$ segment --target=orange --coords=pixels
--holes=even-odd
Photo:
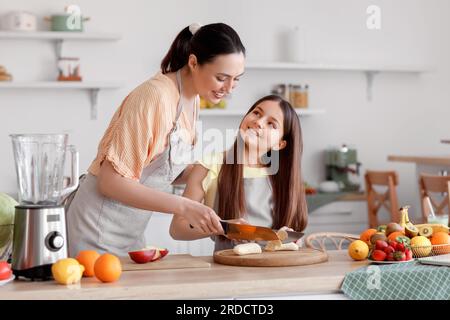
[[[367,258],[369,253],[369,249],[368,244],[361,240],[356,240],[352,242],[348,248],[348,252],[349,256],[355,260],[363,260]]]
[[[377,231],[376,229],[368,229],[364,231],[360,234],[360,239],[368,244],[370,244],[370,240],[371,236],[378,232]]]
[[[404,236],[404,233],[400,231],[396,231],[389,234],[388,239],[388,240],[392,241],[396,241],[396,238],[399,236]]]
[[[85,270],[84,271],[83,276],[88,277],[93,277],[94,275],[94,265],[97,259],[100,255],[99,253],[93,250],[81,250],[76,258],[76,259],[80,264],[84,266]]]
[[[438,254],[450,253],[450,235],[445,232],[440,231],[440,232],[433,233],[431,237],[431,244],[434,245],[440,245],[442,246],[437,246],[433,248],[436,252]],[[443,246],[447,244],[449,245],[445,246]]]
[[[114,255],[106,253],[99,257],[96,261],[94,265],[94,271],[96,278],[103,282],[112,282],[116,281],[120,278],[122,271],[122,266],[119,258]]]

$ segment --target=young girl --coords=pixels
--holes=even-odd
[[[259,100],[251,107],[240,124],[238,136],[232,148],[224,153],[213,154],[196,165],[188,179],[184,197],[204,203],[215,210],[221,219],[230,220],[278,229],[284,226],[300,231],[305,229],[307,222],[307,208],[301,174],[302,141],[300,124],[297,114],[288,102],[275,95],[269,95]],[[192,228],[184,217],[174,215],[170,228],[170,235],[177,240],[192,240],[215,235],[215,251],[233,247],[233,242],[218,234],[213,234],[206,229]]]

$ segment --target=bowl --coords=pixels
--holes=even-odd
[[[319,188],[320,191],[326,193],[332,193],[339,192],[340,190],[339,184],[337,182],[333,181],[324,181],[320,183]]]

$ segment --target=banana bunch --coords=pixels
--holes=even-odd
[[[412,238],[418,235],[419,234],[419,230],[411,221],[410,223],[408,212],[409,206],[404,206],[399,209],[401,214],[401,218],[399,223],[401,227],[403,227],[405,231],[405,235],[410,238]]]

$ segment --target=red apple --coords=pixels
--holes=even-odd
[[[0,261],[0,280],[5,280],[9,279],[12,275],[12,271],[10,265],[5,261]]]
[[[157,251],[155,255],[152,260],[152,262],[155,261],[159,260],[166,256],[168,254],[168,250],[163,248],[157,248],[156,247]]]
[[[153,259],[158,252],[159,255],[159,251],[155,249],[143,249],[141,250],[134,251],[128,252],[128,253],[131,259],[135,262],[141,264],[153,261]]]

